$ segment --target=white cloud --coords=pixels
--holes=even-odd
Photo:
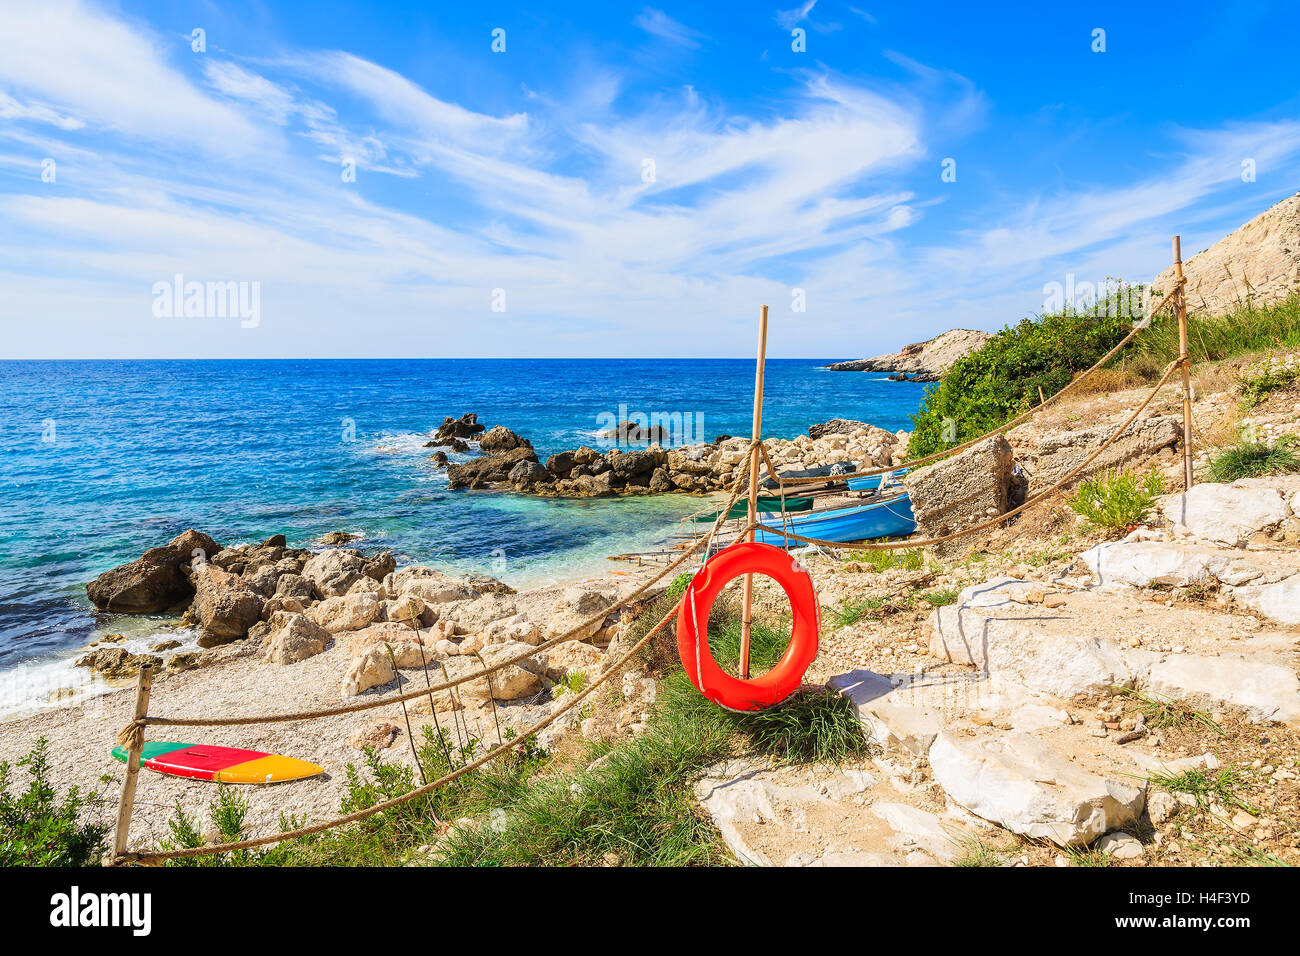
[[[704,34],[694,30],[669,16],[661,10],[646,7],[632,21],[633,25],[644,31],[678,45],[690,48],[698,48],[701,40],[707,39]]]
[[[1300,122],[1283,122],[1204,130],[1165,129],[1159,172],[1116,185],[1079,185],[1049,193],[985,198],[973,177],[927,191],[909,174],[983,120],[983,97],[966,79],[906,60],[908,86],[888,88],[824,71],[783,74],[781,91],[746,113],[690,89],[630,98],[616,69],[587,66],[572,98],[531,92],[526,109],[492,112],[451,101],[388,68],[342,51],[304,52],[254,64],[206,55],[197,87],[163,55],[150,33],[85,7],[60,2],[46,28],[69,31],[30,44],[77,78],[75,83],[27,57],[15,66],[0,32],[0,116],[1,168],[17,171],[0,194],[1,325],[15,354],[140,354],[213,355],[734,354],[759,302],[774,306],[772,355],[882,351],[956,325],[996,326],[1037,308],[1043,282],[1064,276],[1147,278],[1168,260],[1168,232],[1195,221],[1206,235],[1253,201],[1238,179],[1240,157],[1255,157],[1261,171],[1293,167],[1300,150]],[[178,271],[199,279],[262,281],[264,324],[254,336],[206,325],[159,326],[149,312],[151,284]],[[973,226],[937,237],[925,224],[936,204],[960,195]],[[336,164],[343,157],[397,177],[378,190],[341,182]],[[217,150],[242,135],[248,151],[214,161],[176,162],[171,149]],[[39,183],[34,170],[46,154],[60,158],[58,186]],[[785,313],[794,286],[807,290],[809,312]],[[490,312],[492,289],[507,290],[509,312]],[[94,51],[91,37],[111,37],[112,52]]]
[[[244,154],[264,141],[256,125],[232,108],[203,94],[171,64],[159,39],[76,0],[8,0],[0,6],[0,82],[90,126],[119,132],[137,139],[179,148],[197,148],[220,154]]]

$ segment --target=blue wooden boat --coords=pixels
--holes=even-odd
[[[916,528],[909,495],[905,493],[880,501],[852,507],[832,509],[788,518],[783,527],[780,515],[763,519],[759,527],[755,529],[755,540],[781,547],[785,540],[781,535],[764,529],[786,530],[808,537],[837,542],[852,542],[887,537],[905,536],[914,532]],[[797,547],[801,543],[792,539],[791,544]]]
[[[881,488],[883,482],[886,487],[898,483],[907,474],[909,469],[900,469],[900,470],[883,474],[850,479],[847,481],[848,489],[857,491],[875,490]]]

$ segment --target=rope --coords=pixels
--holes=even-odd
[[[1021,505],[975,526],[942,536],[918,540],[914,539],[889,542],[857,543],[836,542],[803,536],[793,532],[779,531],[774,527],[765,526],[764,530],[774,534],[780,534],[790,539],[830,548],[864,550],[912,549],[931,546],[985,530],[999,524],[1031,507],[1057,491],[1080,474],[1124,432],[1150,403],[1175,371],[1182,367],[1184,361],[1180,358],[1171,362],[1158,382],[1145,399],[1123,424],[1091,455],[1082,463],[1050,487],[1029,498]]]
[[[430,793],[482,766],[540,732],[577,705],[620,670],[674,617],[681,604],[680,598],[664,617],[645,635],[591,684],[547,717],[529,727],[518,736],[497,746],[476,760],[461,767],[434,781],[402,795],[356,812],[314,825],[263,837],[209,846],[165,851],[125,852],[112,861],[114,865],[131,862],[155,863],[167,860],[197,857],[243,850],[303,837],[362,820]]]
[[[1091,367],[1043,402],[1000,426],[966,442],[918,459],[911,459],[889,467],[865,470],[834,476],[814,476],[782,478],[772,470],[768,477],[775,479],[779,484],[784,483],[794,485],[881,475],[904,468],[915,468],[971,448],[988,438],[1010,430],[1056,402],[1102,367],[1126,345],[1135,338],[1144,326],[1134,326],[1127,335]],[[1151,313],[1150,320],[1177,297],[1171,292]]]

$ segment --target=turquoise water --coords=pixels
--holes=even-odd
[[[430,467],[424,443],[444,416],[474,411],[485,425],[504,424],[532,440],[541,455],[587,443],[626,406],[627,412],[682,414],[704,437],[749,433],[754,370],[752,360],[611,360],[142,361],[0,362],[0,671],[66,657],[115,620],[96,615],[84,596],[84,582],[193,526],[226,544],[258,541],[279,532],[299,547],[332,530],[362,534],[362,549],[391,548],[399,560],[490,573],[518,586],[609,570],[608,554],[655,548],[668,540],[674,521],[704,504],[688,496],[588,501],[543,500],[490,491],[448,492],[444,473]],[[771,360],[766,372],[765,435],[788,438],[830,417],[858,418],[891,430],[908,427],[924,387],[863,374],[821,372],[825,360]]]

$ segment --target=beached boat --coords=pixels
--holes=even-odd
[[[882,482],[885,487],[900,483],[902,478],[908,473],[909,469],[900,469],[900,470],[877,475],[849,479],[847,483],[849,490],[860,491],[874,490],[882,487]]]
[[[903,494],[862,505],[810,513],[787,519],[783,526],[780,516],[764,519],[755,533],[755,541],[781,546],[785,540],[777,531],[786,530],[808,537],[838,542],[849,542],[907,535],[915,531],[916,527],[909,495]],[[791,540],[791,545],[798,546],[799,542]],[[763,529],[774,528],[776,532]]]

